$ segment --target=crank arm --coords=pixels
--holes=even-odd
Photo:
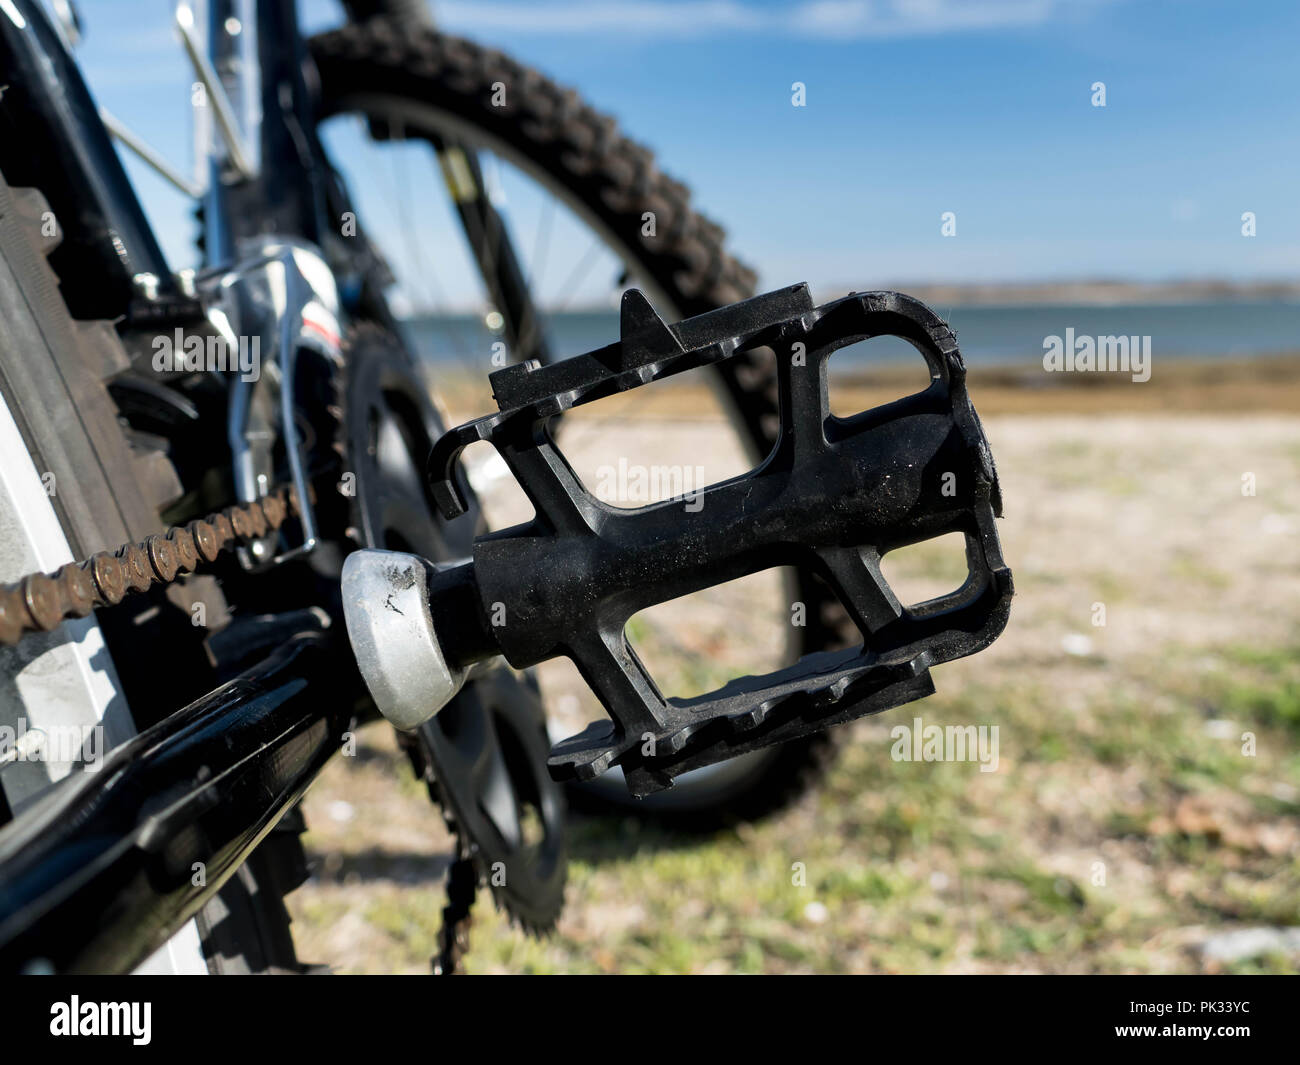
[[[1013,586],[994,524],[1002,506],[992,456],[965,387],[965,369],[950,329],[921,303],[894,292],[861,293],[816,308],[801,284],[667,326],[638,291],[624,293],[620,342],[549,366],[515,364],[490,375],[500,411],[449,431],[433,448],[428,468],[433,495],[449,520],[467,509],[456,461],[466,445],[486,439],[501,454],[534,506],[533,522],[478,538],[471,563],[425,572],[432,633],[450,675],[497,653],[518,669],[561,655],[572,659],[611,717],[554,746],[548,766],[555,779],[588,779],[621,764],[631,791],[640,796],[665,788],[684,772],[932,694],[931,666],[981,651],[1006,625]],[[601,503],[583,486],[550,435],[550,420],[573,407],[764,346],[776,353],[780,430],[773,451],[756,470],[691,495],[628,511]],[[623,635],[629,618],[648,607],[778,565],[814,571],[830,588],[862,634],[861,646],[811,655],[778,672],[739,679],[695,699],[664,698]],[[879,334],[898,336],[915,346],[930,368],[930,385],[922,392],[844,419],[829,412],[825,362],[837,348]],[[968,576],[957,592],[916,606],[904,608],[881,574],[880,559],[889,550],[955,531],[965,538]]]

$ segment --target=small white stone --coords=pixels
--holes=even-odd
[[[1271,953],[1295,957],[1300,955],[1300,928],[1251,927],[1218,934],[1212,936],[1200,944],[1201,951],[1208,958],[1222,962],[1231,962]]]
[[[1260,519],[1260,531],[1266,535],[1284,535],[1292,532],[1292,522],[1285,516],[1271,511]]]
[[[823,924],[828,918],[829,912],[826,906],[822,903],[818,901],[812,901],[807,904],[804,909],[804,916],[810,923],[817,924]]]
[[[1224,719],[1212,719],[1205,722],[1204,731],[1207,736],[1213,739],[1224,740],[1234,738],[1238,735],[1238,727],[1235,722]]]
[[[1085,657],[1093,654],[1093,642],[1088,636],[1078,633],[1070,633],[1062,638],[1062,648],[1065,653],[1074,656]]]

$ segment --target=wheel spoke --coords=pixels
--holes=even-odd
[[[599,238],[593,236],[591,244],[563,285],[560,290],[561,301],[553,313],[563,313],[571,303],[580,283],[584,280],[598,258],[603,246]]]

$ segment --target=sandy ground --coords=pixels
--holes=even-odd
[[[1203,412],[1216,401],[1202,388],[1198,413],[1172,413],[1177,403],[1126,413],[1035,412],[1037,399],[984,418],[1004,487],[1003,542],[1018,587],[1010,627],[988,652],[936,670],[937,696],[844,729],[842,754],[819,792],[768,823],[701,839],[676,836],[629,819],[576,820],[568,904],[556,935],[540,944],[526,939],[480,901],[469,967],[478,971],[1295,971],[1297,957],[1281,947],[1225,956],[1213,937],[1228,931],[1300,924],[1300,422],[1289,411],[1295,388],[1274,382],[1273,399],[1251,415]],[[449,837],[383,727],[366,730],[359,757],[335,759],[305,800],[315,876],[290,899],[301,956],[348,971],[426,971],[440,919]],[[670,670],[677,653],[684,688],[780,653],[787,607],[779,580],[709,599],[633,631],[632,641]],[[706,465],[710,482],[729,462],[722,428],[690,411],[659,415],[653,409],[591,429],[596,466],[653,453],[661,464]],[[929,723],[999,727],[1000,756],[996,773],[969,762],[896,762],[890,729],[919,716]],[[920,595],[960,583],[961,559],[937,545],[920,549],[887,574]],[[550,677],[550,700],[575,717],[590,712],[579,682]],[[690,662],[701,657],[712,665],[692,676]]]

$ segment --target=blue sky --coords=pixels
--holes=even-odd
[[[624,3],[489,2],[436,4],[443,28],[493,44],[576,88],[659,155],[663,169],[693,186],[697,204],[728,229],[736,253],[757,267],[768,287],[805,279],[825,289],[924,281],[982,281],[1098,277],[1157,279],[1185,277],[1294,278],[1300,268],[1300,61],[1300,3],[1183,0],[841,0],[788,4],[738,0],[646,0]],[[189,161],[188,70],[169,32],[167,0],[80,0],[87,37],[81,53],[91,87],[102,103],[177,162]],[[188,258],[184,202],[134,164],[139,187],[177,264]],[[306,0],[303,17],[318,28],[337,20],[329,0]],[[397,236],[401,217],[371,223],[381,238]],[[1243,211],[1257,214],[1257,237],[1240,235]],[[807,107],[791,106],[791,84],[806,84]],[[941,237],[941,215],[955,212],[957,236]],[[1107,107],[1091,106],[1091,85],[1105,82]],[[374,184],[363,169],[351,181]]]

